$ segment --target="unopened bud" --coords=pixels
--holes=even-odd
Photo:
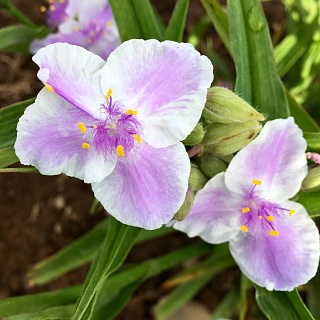
[[[250,141],[254,139],[261,130],[262,126],[256,121],[250,121],[246,122],[242,122],[229,124],[212,123],[207,127],[207,131],[205,135],[201,144],[202,148],[206,151],[214,154],[220,156],[226,156],[238,151],[247,145]]]
[[[245,122],[254,120],[259,121],[264,121],[266,118],[244,100],[240,97],[227,88],[221,87],[213,87],[208,89],[207,96],[207,100],[202,115],[205,119],[211,122],[223,123],[227,124],[237,122]]]
[[[301,190],[304,192],[315,192],[320,191],[320,166],[317,167],[313,168],[309,171],[309,172],[307,176],[303,181],[302,183]]]
[[[193,191],[195,192],[203,188],[203,187],[208,180],[206,176],[204,174],[195,164],[191,164],[191,169],[189,179],[189,183]]]
[[[193,145],[197,144],[201,142],[203,138],[205,133],[203,127],[200,123],[197,123],[196,127],[194,129],[184,141],[182,141],[184,145],[190,146]]]
[[[227,163],[222,160],[214,155],[210,153],[203,153],[199,159],[199,165],[202,172],[210,178],[221,172],[226,171],[227,167]]]
[[[191,186],[189,184],[189,187],[188,187],[185,199],[182,205],[178,211],[174,216],[174,219],[181,221],[185,219],[190,211],[193,205],[194,201],[194,193],[192,190]]]

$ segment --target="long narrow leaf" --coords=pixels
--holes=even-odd
[[[320,132],[304,132],[304,137],[306,140],[309,148],[313,149],[317,151],[320,151]]]
[[[4,168],[19,161],[18,157],[16,155],[13,147],[10,147],[0,150],[0,169]]]

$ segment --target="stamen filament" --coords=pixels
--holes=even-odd
[[[124,157],[122,156],[126,155],[124,153],[124,149],[123,151],[124,147],[120,145],[116,148],[117,152],[118,156]]]

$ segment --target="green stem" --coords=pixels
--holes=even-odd
[[[36,25],[20,11],[12,4],[11,3],[8,5],[8,9],[7,9],[9,13],[21,22],[26,25],[33,28],[36,28]]]

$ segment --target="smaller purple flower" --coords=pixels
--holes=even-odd
[[[234,157],[226,171],[215,176],[197,193],[194,205],[186,219],[180,222],[174,222],[174,228],[186,232],[190,237],[199,236],[205,241],[215,244],[229,241],[231,253],[244,274],[255,283],[270,290],[277,290],[290,291],[299,285],[305,284],[316,274],[320,254],[318,229],[302,205],[288,200],[299,191],[301,184],[307,173],[307,165],[305,153],[306,144],[301,131],[294,122],[293,118],[268,121],[259,136]]]
[[[50,0],[48,1],[49,5],[47,9],[44,5],[40,7],[41,12],[46,12],[47,16],[47,22],[49,26],[52,30],[59,26],[61,24],[66,20],[68,16],[66,12],[66,11],[68,4],[68,0]]]

